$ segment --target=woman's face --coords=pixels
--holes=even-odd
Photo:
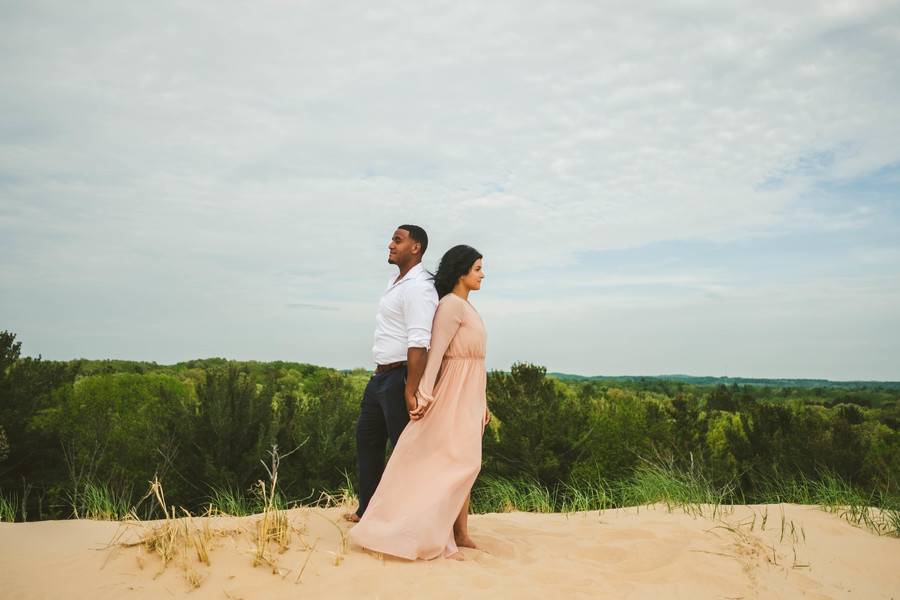
[[[481,287],[481,283],[485,275],[482,266],[482,259],[477,259],[470,269],[468,273],[460,278],[460,282],[469,290],[479,290]]]

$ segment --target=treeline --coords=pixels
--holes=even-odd
[[[575,381],[614,382],[619,383],[626,382],[644,385],[656,381],[668,384],[686,384],[706,386],[715,386],[720,385],[731,386],[732,384],[785,389],[799,389],[808,388],[826,390],[838,388],[848,390],[900,390],[900,381],[836,381],[820,379],[780,379],[758,378],[700,376],[676,375],[642,376],[586,376],[564,373],[552,372],[548,374],[563,381]]]
[[[275,443],[282,452],[297,450],[282,462],[278,482],[286,500],[314,500],[320,492],[353,484],[355,477],[355,424],[362,392],[370,374],[363,370],[344,372],[311,365],[285,362],[238,362],[221,359],[196,360],[169,366],[129,361],[49,361],[22,356],[13,333],[0,332],[0,496],[17,519],[65,518],[77,513],[83,495],[98,485],[129,499],[138,499],[155,474],[165,483],[168,501],[198,512],[224,490],[238,497],[266,474],[259,461]],[[485,435],[483,477],[489,480],[529,480],[546,487],[626,480],[649,461],[661,461],[733,490],[735,499],[771,498],[772,486],[836,475],[864,493],[900,498],[900,391],[887,389],[781,388],[730,385],[707,386],[663,381],[564,381],[548,376],[542,367],[519,363],[508,372],[491,372],[488,381],[488,401],[495,418]]]

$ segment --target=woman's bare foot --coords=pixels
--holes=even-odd
[[[345,520],[350,522],[355,523],[359,522],[360,518],[355,512],[350,512],[348,513],[344,513],[342,516]]]
[[[454,535],[455,542],[458,547],[463,547],[468,548],[477,549],[477,547],[473,540],[467,535]]]

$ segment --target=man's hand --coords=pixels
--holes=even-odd
[[[419,419],[425,414],[425,406],[419,406],[415,394],[410,392],[409,390],[406,390],[404,395],[410,419],[414,421]]]
[[[418,406],[416,395],[427,361],[427,352],[426,348],[412,347],[407,350],[407,374],[405,390],[405,396],[406,404],[411,420],[419,420],[424,414],[427,408]]]

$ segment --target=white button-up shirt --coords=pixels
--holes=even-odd
[[[381,298],[376,316],[376,323],[374,337],[373,356],[376,364],[387,364],[407,360],[407,350],[411,347],[429,348],[430,344],[432,323],[438,302],[438,296],[430,276],[420,263],[415,266],[399,281],[395,282],[396,276],[391,278],[386,289]]]

